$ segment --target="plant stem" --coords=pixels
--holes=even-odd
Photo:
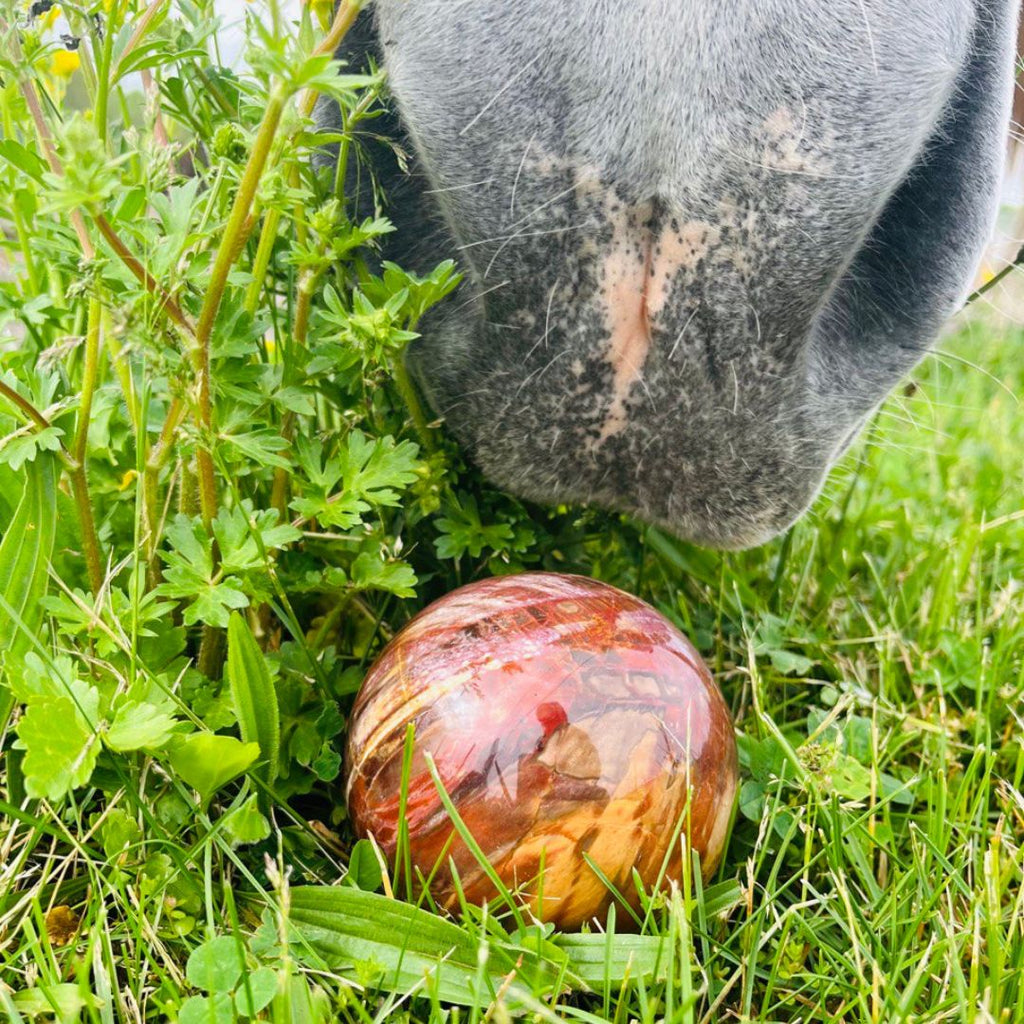
[[[965,302],[964,307],[969,306],[993,289],[1018,268],[1024,267],[1024,246],[1022,246],[1015,258],[988,281],[972,293]]]
[[[130,369],[118,347],[118,341],[113,332],[109,327],[109,318],[107,318],[106,328],[103,332],[110,360],[116,373],[125,399],[126,405],[138,443],[141,445],[145,443],[144,435],[140,434],[143,418]]]
[[[198,514],[198,497],[196,483],[196,477],[191,466],[184,460],[180,460],[180,476],[178,510],[182,514],[191,518]]]
[[[417,434],[428,453],[436,450],[436,442],[418,395],[410,377],[402,353],[395,359],[392,369],[393,379],[401,397],[408,410]]]
[[[236,256],[241,250],[251,227],[250,210],[282,116],[287,98],[287,91],[280,83],[272,91],[216,256],[197,326],[193,360],[198,380],[198,418],[200,430],[210,438],[212,434],[212,409],[210,367],[210,348],[213,326],[225,292],[229,273]],[[217,492],[211,452],[200,447],[197,454],[202,519],[208,531],[216,512]]]
[[[246,295],[245,307],[250,313],[255,312],[263,286],[274,243],[278,235],[281,217],[280,210],[273,209],[268,212],[262,229],[251,282]],[[335,51],[345,36],[364,5],[363,0],[345,0],[337,9],[329,32],[315,49],[313,54],[321,56]],[[309,89],[303,95],[299,103],[300,116],[304,119],[309,118],[313,113],[319,94],[316,89]],[[294,161],[289,177],[290,187],[297,187],[299,183],[299,165]]]
[[[39,294],[41,290],[40,282],[31,253],[31,240],[23,218],[15,203],[11,209],[11,216],[18,238],[19,246],[30,292],[34,295]]]
[[[306,346],[312,301],[318,281],[322,273],[322,268],[306,267],[300,272],[292,334],[294,345],[302,347]],[[274,475],[274,481],[270,506],[278,510],[282,523],[287,517],[287,490],[289,475],[284,467],[276,467]],[[291,442],[295,421],[295,414],[289,411],[284,418],[281,429],[282,437]]]
[[[216,679],[224,661],[223,650],[223,631],[204,625],[197,663],[197,667],[201,674],[210,679]]]
[[[267,213],[261,233],[252,272],[252,279],[246,294],[244,306],[248,313],[254,314],[258,306],[280,224],[281,214],[278,209],[271,209]]]
[[[270,154],[288,97],[286,88],[280,82],[272,90],[214,262],[209,283],[197,325],[193,359],[199,384],[198,417],[200,430],[212,436],[212,412],[210,366],[210,346],[213,326],[225,292],[230,269],[242,249],[255,222],[252,211],[257,189]],[[201,514],[208,531],[216,512],[216,482],[211,452],[200,447],[197,453]],[[343,3],[336,15],[331,31],[316,49],[317,54],[333,52],[362,7],[361,0]],[[199,670],[209,677],[219,665],[221,649],[220,634],[207,628],[204,633],[199,656]],[[265,271],[279,218],[274,218],[274,233],[265,230],[258,249]],[[262,286],[262,276],[258,269],[245,301],[254,309]],[[302,107],[307,117],[315,105],[316,93],[311,89],[303,98]],[[284,504],[284,492],[281,488],[278,502]],[[280,489],[275,476],[275,494]]]
[[[39,142],[52,173],[62,176],[63,170],[41,108],[34,85],[30,80],[21,79],[20,86],[34,124]],[[83,215],[79,209],[70,211],[70,219],[79,241],[83,254],[88,261],[95,257],[95,249],[89,236]],[[20,59],[20,52],[15,56]]]
[[[152,449],[147,465],[147,470],[151,469],[156,473],[167,464],[173,453],[173,443],[174,435],[184,418],[186,410],[183,400],[179,398],[174,398],[168,410],[160,436],[156,445]]]
[[[86,461],[89,425],[93,400],[98,380],[98,376],[102,307],[97,291],[98,285],[89,303],[82,384],[75,438],[72,450],[73,457],[78,464],[84,466]]]
[[[314,651],[321,650],[331,631],[338,623],[351,604],[353,596],[350,592],[341,596],[335,605],[324,616],[309,642],[310,649]]]
[[[134,50],[144,36],[151,22],[162,7],[166,4],[168,0],[153,0],[138,21],[132,35],[118,59],[118,63],[111,77],[115,80],[119,79],[123,74],[122,67],[126,59]]]
[[[97,283],[89,303],[83,375],[76,431],[72,453],[76,466],[72,473],[72,485],[76,503],[83,526],[83,544],[92,591],[97,595],[103,583],[102,566],[92,507],[88,492],[87,463],[88,434],[92,406],[98,379],[102,308]]]
[[[334,53],[351,27],[361,10],[365,5],[365,0],[346,0],[337,8],[330,30],[314,51],[314,55],[321,56],[325,54]],[[314,90],[309,90],[302,103],[303,116],[308,117],[312,110],[316,100],[316,94]]]
[[[251,206],[284,110],[287,94],[283,87],[277,86],[272,92],[232,208],[211,272],[211,276],[196,330],[197,345],[204,348],[208,345],[214,321],[220,307],[226,287],[228,275],[234,258],[244,245]]]
[[[98,595],[103,585],[103,576],[102,561],[91,500],[88,488],[88,482],[84,466],[79,463],[70,472],[71,487],[79,518],[82,532],[83,553],[85,558],[91,589],[94,595]]]
[[[147,580],[151,588],[159,584],[161,575],[157,554],[159,539],[159,502],[158,473],[150,473],[148,465],[143,473],[142,496],[146,530],[145,541],[145,553]]]
[[[103,46],[97,68],[97,88],[94,109],[94,121],[97,132],[105,150],[108,149],[108,115],[111,65],[114,38],[116,33],[116,22],[120,13],[120,3],[116,0],[109,5],[105,26],[103,30]]]
[[[186,335],[189,342],[194,342],[196,329],[175,299],[156,280],[131,252],[117,234],[105,216],[97,211],[93,213],[94,220],[101,234],[119,258],[140,283],[158,299],[158,308],[168,316]]]
[[[32,403],[6,384],[0,379],[0,395],[17,407],[24,415],[41,429],[48,429],[51,425],[49,421]]]

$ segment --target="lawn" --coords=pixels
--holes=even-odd
[[[367,254],[389,228],[385,213],[353,223],[347,176],[313,166],[313,147],[335,140],[346,164],[371,145],[386,86],[378,74],[340,76],[322,53],[331,5],[308,6],[298,27],[269,4],[251,4],[250,50],[233,73],[220,67],[210,0],[114,0],[25,17],[23,4],[0,2],[0,1011],[14,1021],[502,1021],[514,1016],[589,1021],[1024,1021],[1024,360],[1024,329],[996,316],[984,297],[875,416],[810,513],[783,538],[749,553],[706,552],[605,512],[524,505],[485,484],[440,427],[426,421],[402,372],[401,354],[425,314],[458,284],[444,252],[430,276],[377,265]],[[624,913],[584,934],[563,935],[515,917],[506,903],[446,916],[353,837],[343,803],[346,722],[356,690],[381,645],[427,602],[473,579],[535,567],[595,576],[644,597],[677,623],[705,655],[735,716],[742,784],[725,857],[713,878],[646,894],[640,934]],[[307,116],[320,93],[341,103],[345,129],[332,140],[313,135]]]

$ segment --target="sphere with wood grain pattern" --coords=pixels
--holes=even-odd
[[[431,763],[463,822],[501,879],[540,918],[567,930],[606,914],[615,889],[636,909],[635,869],[647,888],[681,877],[684,831],[707,877],[722,855],[737,783],[736,749],[730,713],[707,667],[689,641],[662,615],[632,595],[584,577],[532,572],[478,582],[451,593],[421,612],[388,645],[365,679],[351,718],[347,755],[347,796],[351,818],[359,835],[372,835],[390,859],[396,852],[407,726],[414,725],[414,742],[405,800],[411,858],[441,905],[457,909],[458,899],[449,863],[452,858],[465,899],[476,905],[496,895],[493,883],[454,828],[430,769]]]

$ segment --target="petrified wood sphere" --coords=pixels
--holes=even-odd
[[[463,821],[505,884],[518,892],[538,916],[568,929],[605,912],[614,897],[586,858],[635,906],[634,867],[647,886],[655,885],[667,857],[667,878],[678,878],[682,867],[677,826],[682,821],[708,875],[720,859],[736,788],[736,750],[729,712],[709,671],[689,641],[652,607],[610,586],[579,577],[536,573],[491,579],[462,588],[428,607],[395,637],[368,674],[353,711],[347,755],[349,812],[359,834],[372,834],[390,858],[396,851],[404,742],[408,723],[415,723],[415,742],[406,808],[412,860],[426,878],[440,860],[431,888],[441,905],[458,904],[447,860],[453,857],[466,899],[477,904],[495,895],[491,882],[453,829],[428,768],[428,752]]]

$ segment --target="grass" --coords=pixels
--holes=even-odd
[[[313,53],[327,29],[308,10],[299,29],[275,26],[275,6],[252,5],[250,65],[234,77],[218,67],[207,4],[135,5],[105,5],[112,32],[68,4],[70,28],[81,35],[81,69],[68,79],[46,25],[26,28],[0,3],[5,58],[0,182],[7,267],[0,288],[7,335],[0,357],[7,402],[0,411],[0,530],[14,538],[21,494],[33,499],[25,543],[0,544],[3,725],[0,815],[0,1008],[11,1020],[124,1021],[501,1021],[512,1015],[587,1021],[1024,1021],[1024,590],[1022,331],[977,309],[881,410],[809,514],[785,537],[752,553],[708,553],[603,513],[529,508],[489,489],[443,435],[412,421],[392,371],[420,316],[452,283],[445,267],[430,281],[375,270],[357,253],[387,226],[347,220],[343,180],[313,173],[301,117],[314,90],[335,94],[349,112],[342,150],[372,144],[379,80],[339,80]],[[366,666],[384,641],[429,599],[477,576],[534,567],[585,572],[643,595],[681,625],[705,654],[735,715],[743,770],[738,810],[724,861],[706,887],[697,875],[647,901],[643,934],[553,934],[498,907],[449,919],[389,895],[408,895],[408,869],[387,877],[367,843],[354,844],[341,804],[345,716]],[[61,174],[32,159],[53,137]],[[150,85],[119,73],[142,64]]]

